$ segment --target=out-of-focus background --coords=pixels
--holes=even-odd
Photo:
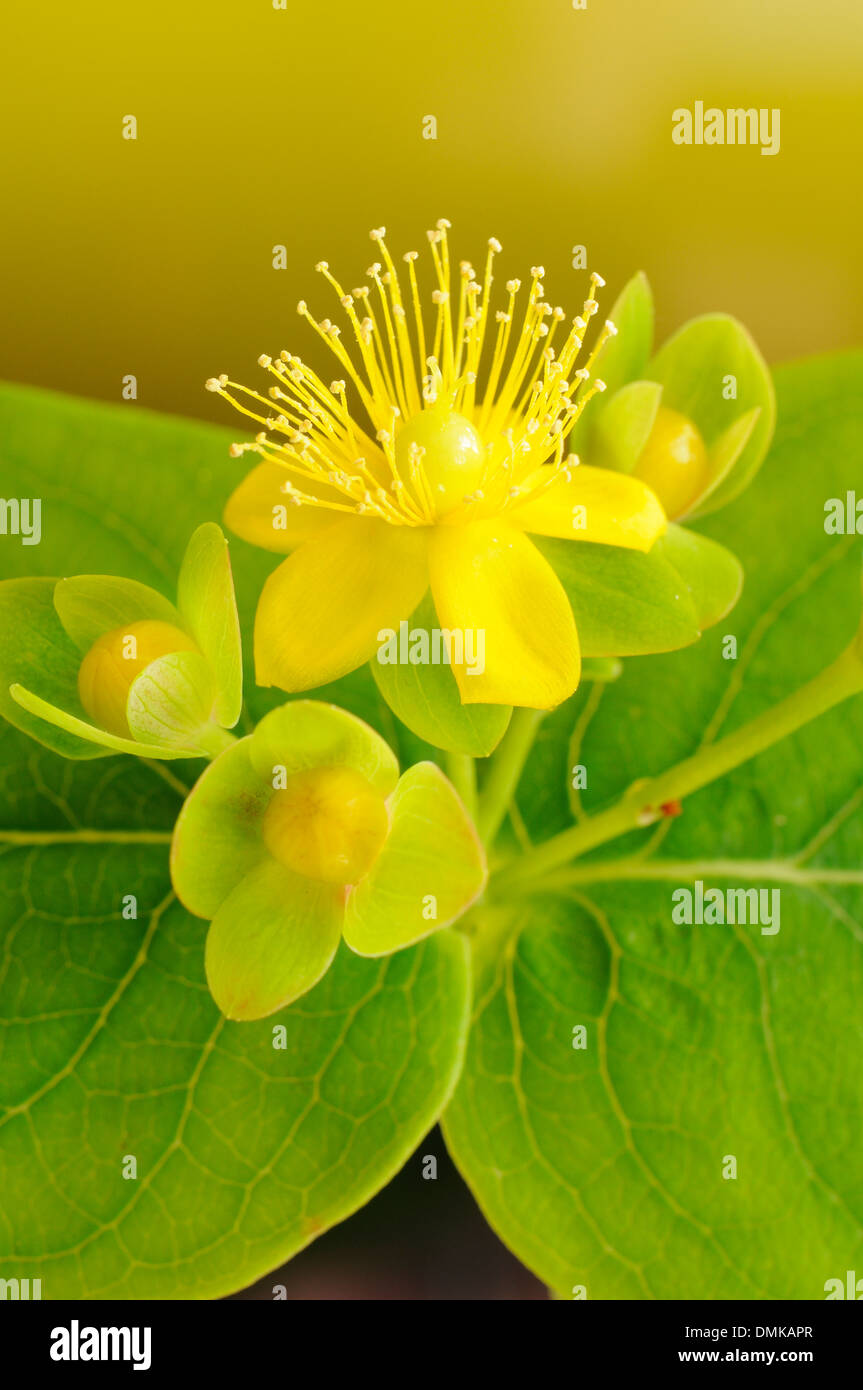
[[[323,257],[354,286],[373,257],[367,230],[385,223],[395,250],[425,246],[424,230],[442,215],[454,222],[454,257],[479,260],[491,233],[503,242],[502,278],[544,264],[548,299],[578,311],[586,277],[572,269],[572,246],[581,245],[608,281],[607,297],[639,266],[649,272],[657,297],[661,335],[694,313],[721,307],[745,319],[771,362],[860,341],[863,301],[861,157],[863,153],[863,8],[858,0],[577,0],[406,0],[178,0],[150,0],[141,5],[43,0],[11,10],[4,24],[3,126],[3,320],[0,375],[95,397],[119,400],[123,375],[137,376],[140,405],[225,421],[225,405],[201,391],[205,377],[223,370],[248,381],[261,351],[306,350],[311,335],[294,314],[300,296],[320,318],[335,307],[312,266]],[[781,150],[771,158],[755,147],[678,147],[671,139],[673,109],[704,105],[781,109]],[[272,247],[288,249],[287,269],[272,269]],[[126,115],[137,117],[137,141],[121,138]],[[421,136],[427,115],[438,122],[435,141]]]
[[[318,317],[337,313],[314,264],[323,257],[353,287],[375,254],[367,231],[384,223],[394,252],[425,247],[424,231],[443,215],[453,222],[453,256],[480,263],[489,234],[504,242],[499,281],[543,263],[548,300],[577,312],[587,279],[571,265],[576,245],[608,280],[605,305],[636,268],[646,269],[656,292],[660,338],[692,314],[722,308],[744,319],[771,362],[860,343],[862,322],[863,8],[859,0],[583,0],[368,0],[147,0],[146,4],[45,0],[11,10],[5,21],[0,110],[3,198],[1,376],[98,398],[119,401],[124,376],[137,377],[139,405],[228,423],[230,411],[202,389],[205,378],[222,371],[252,381],[258,354],[285,348],[321,360],[294,309],[301,296]],[[290,1297],[525,1298],[543,1293],[488,1232],[435,1137],[427,1141],[389,1191],[245,1297],[271,1298],[273,1284],[285,1283]],[[700,100],[707,106],[780,109],[781,148],[773,158],[750,146],[678,146],[672,142],[672,111]],[[422,1181],[421,1154],[439,1155],[439,1181]],[[287,248],[286,269],[273,269],[273,247]],[[137,121],[137,140],[122,138],[128,116]]]

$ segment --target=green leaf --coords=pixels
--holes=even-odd
[[[713,469],[721,471],[727,461],[724,447],[715,452],[720,440],[739,418],[756,409],[760,411],[744,445],[723,480],[696,510],[700,515],[720,509],[741,493],[758,471],[774,431],[776,415],[775,393],[771,374],[750,334],[737,320],[725,314],[709,314],[688,322],[664,344],[646,370],[647,377],[663,385],[663,404],[688,416],[696,424],[706,444]],[[736,380],[736,397],[726,400],[722,384],[731,376]]]
[[[220,723],[229,729],[237,723],[242,709],[242,646],[227,542],[219,527],[213,523],[205,523],[194,532],[185,553],[178,580],[178,605],[197,644],[208,660],[215,676],[217,689],[216,713]]]
[[[163,847],[90,845],[82,841],[6,848],[0,861],[2,928],[6,950],[0,1005],[6,1023],[0,1039],[0,1163],[3,1173],[0,1257],[9,1277],[42,1278],[44,1299],[216,1299],[250,1284],[363,1204],[402,1166],[447,1099],[461,1059],[467,1020],[467,973],[462,941],[449,932],[383,961],[363,961],[343,947],[323,981],[297,1005],[259,1023],[229,1023],[213,1004],[203,976],[204,927],[170,898]],[[121,895],[137,894],[139,920],[121,920]],[[137,1159],[137,1179],[123,1180],[125,1156]],[[25,864],[33,898],[24,900]]]
[[[657,550],[656,544],[648,554],[605,545],[548,539],[535,536],[533,541],[553,566],[572,604],[583,654],[592,657],[639,655],[673,650],[698,640],[699,624],[688,587],[682,583],[680,575]]]
[[[68,764],[5,724],[0,724],[0,935],[3,945],[0,987],[0,1264],[5,1277],[42,1278],[44,1298],[217,1298],[247,1285],[362,1205],[398,1170],[436,1119],[452,1090],[464,1050],[469,990],[463,939],[447,930],[386,960],[364,960],[342,947],[325,979],[297,1005],[262,1023],[229,1023],[212,1003],[204,975],[205,926],[170,897],[167,849],[187,778],[198,776],[201,764],[146,765],[134,757]],[[4,574],[78,575],[98,567],[172,594],[188,539],[199,523],[218,520],[238,473],[228,454],[231,432],[125,407],[97,405],[18,387],[0,389],[0,469],[7,494],[43,498],[42,545],[27,548],[2,540]],[[250,636],[256,597],[273,559],[237,542],[231,549],[243,630]],[[246,689],[252,717],[285,697],[256,690],[248,672]],[[359,708],[366,695],[351,678],[327,693]],[[33,687],[50,699],[50,644],[36,650],[47,684]],[[29,588],[26,604],[50,605],[53,582]],[[0,662],[14,635],[1,612]],[[123,1180],[123,1157],[137,1158],[138,1178]],[[137,919],[121,915],[129,894],[137,899]],[[277,1025],[286,1027],[284,1050],[272,1046]],[[56,644],[69,642],[55,617]],[[31,718],[10,701],[22,727]]]
[[[434,763],[428,762],[411,767],[399,780],[391,805],[392,823],[389,838],[371,871],[348,895],[344,931],[348,945],[364,956],[378,956],[404,947],[457,920],[483,891],[487,876],[485,855],[474,825],[451,784]]]
[[[608,844],[574,866],[558,898],[494,905],[477,925],[477,1016],[463,1079],[445,1120],[448,1145],[500,1238],[563,1298],[583,1284],[590,1299],[821,1299],[826,1281],[863,1262],[863,1205],[859,1161],[863,1140],[863,870],[863,698],[857,697],[685,802],[681,816]],[[785,367],[777,375],[780,426],[771,456],[746,496],[704,527],[712,540],[727,537],[746,567],[747,585],[726,631],[737,637],[737,659],[725,659],[722,628],[688,651],[627,665],[620,680],[548,721],[519,792],[518,809],[532,839],[555,829],[573,757],[588,770],[582,809],[599,810],[638,779],[668,767],[758,714],[818,672],[850,642],[859,623],[861,539],[826,535],[823,525],[825,499],[855,488],[863,446],[863,353]],[[781,890],[781,930],[763,935],[759,926],[684,926],[672,922],[672,893],[701,879],[707,887]],[[737,1178],[722,1177],[729,1154],[737,1159]],[[583,1025],[587,1047],[573,1047]]]
[[[413,665],[409,662],[383,663],[374,659],[370,667],[379,691],[402,723],[419,737],[437,748],[478,757],[488,756],[500,741],[509,723],[513,709],[508,706],[476,704],[462,705],[456,681],[449,663]],[[409,621],[410,632],[424,630],[429,633],[439,625],[431,594],[427,594]]]

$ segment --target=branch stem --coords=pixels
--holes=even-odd
[[[477,827],[484,843],[488,846],[492,844],[512,801],[522,772],[544,714],[540,709],[516,708],[513,713],[509,728],[490,762],[489,770],[479,798]]]
[[[470,755],[452,752],[446,752],[445,757],[447,775],[458,793],[471,817],[475,820],[477,807],[476,767],[474,759]]]
[[[854,643],[837,660],[794,693],[747,724],[656,777],[635,782],[616,805],[551,838],[520,859],[506,865],[496,877],[496,889],[509,889],[536,881],[603,844],[633,830],[662,820],[664,807],[692,794],[790,735],[848,697],[863,690],[863,659]]]

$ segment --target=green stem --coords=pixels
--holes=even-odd
[[[654,778],[637,781],[615,806],[557,835],[506,868],[496,877],[497,888],[506,890],[539,879],[593,849],[632,830],[662,819],[664,806],[688,796],[778,742],[845,699],[863,690],[863,659],[853,644],[830,666],[790,696],[743,727]]]
[[[168,785],[183,799],[187,797],[191,789],[163,763],[155,759],[144,759],[140,761],[148,767]]]
[[[488,846],[492,844],[511,803],[527,758],[545,711],[523,708],[514,709],[508,730],[491,760],[489,770],[480,795],[477,826],[484,843]]]
[[[446,752],[445,757],[447,774],[460,796],[472,818],[476,817],[477,794],[476,789],[476,772],[475,761],[470,755],[451,752]]]
[[[205,756],[212,760],[216,758],[223,751],[237,742],[236,736],[229,731],[216,724],[210,724],[200,735],[197,739],[198,744]]]

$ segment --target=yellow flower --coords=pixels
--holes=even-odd
[[[453,664],[462,702],[551,708],[575,691],[580,675],[579,643],[570,602],[550,564],[529,538],[529,533],[647,551],[665,528],[665,515],[652,491],[641,479],[581,465],[566,449],[567,435],[603,381],[591,376],[592,363],[615,327],[606,322],[583,366],[576,366],[603,281],[594,273],[586,302],[559,346],[554,345],[565,312],[544,301],[543,267],[534,267],[525,297],[518,280],[507,281],[504,307],[492,310],[493,266],[500,244],[490,239],[481,281],[468,261],[452,268],[444,219],[428,234],[435,281],[433,325],[423,321],[415,251],[405,255],[404,287],[379,228],[371,233],[382,259],[367,269],[369,283],[346,293],[323,261],[317,267],[339,297],[357,345],[352,355],[331,320],[315,321],[303,301],[297,308],[338,361],[342,377],[328,383],[290,352],[258,359],[275,379],[265,397],[222,376],[206,383],[262,427],[254,442],[232,446],[235,457],[250,450],[263,459],[230,498],[224,520],[236,534],[264,548],[290,554],[263,589],[256,620],[255,653],[258,682],[292,692],[315,688],[351,671],[375,656],[381,631],[410,618],[430,586],[441,629],[485,632],[485,669],[481,674]],[[361,426],[348,394],[367,419]]]

